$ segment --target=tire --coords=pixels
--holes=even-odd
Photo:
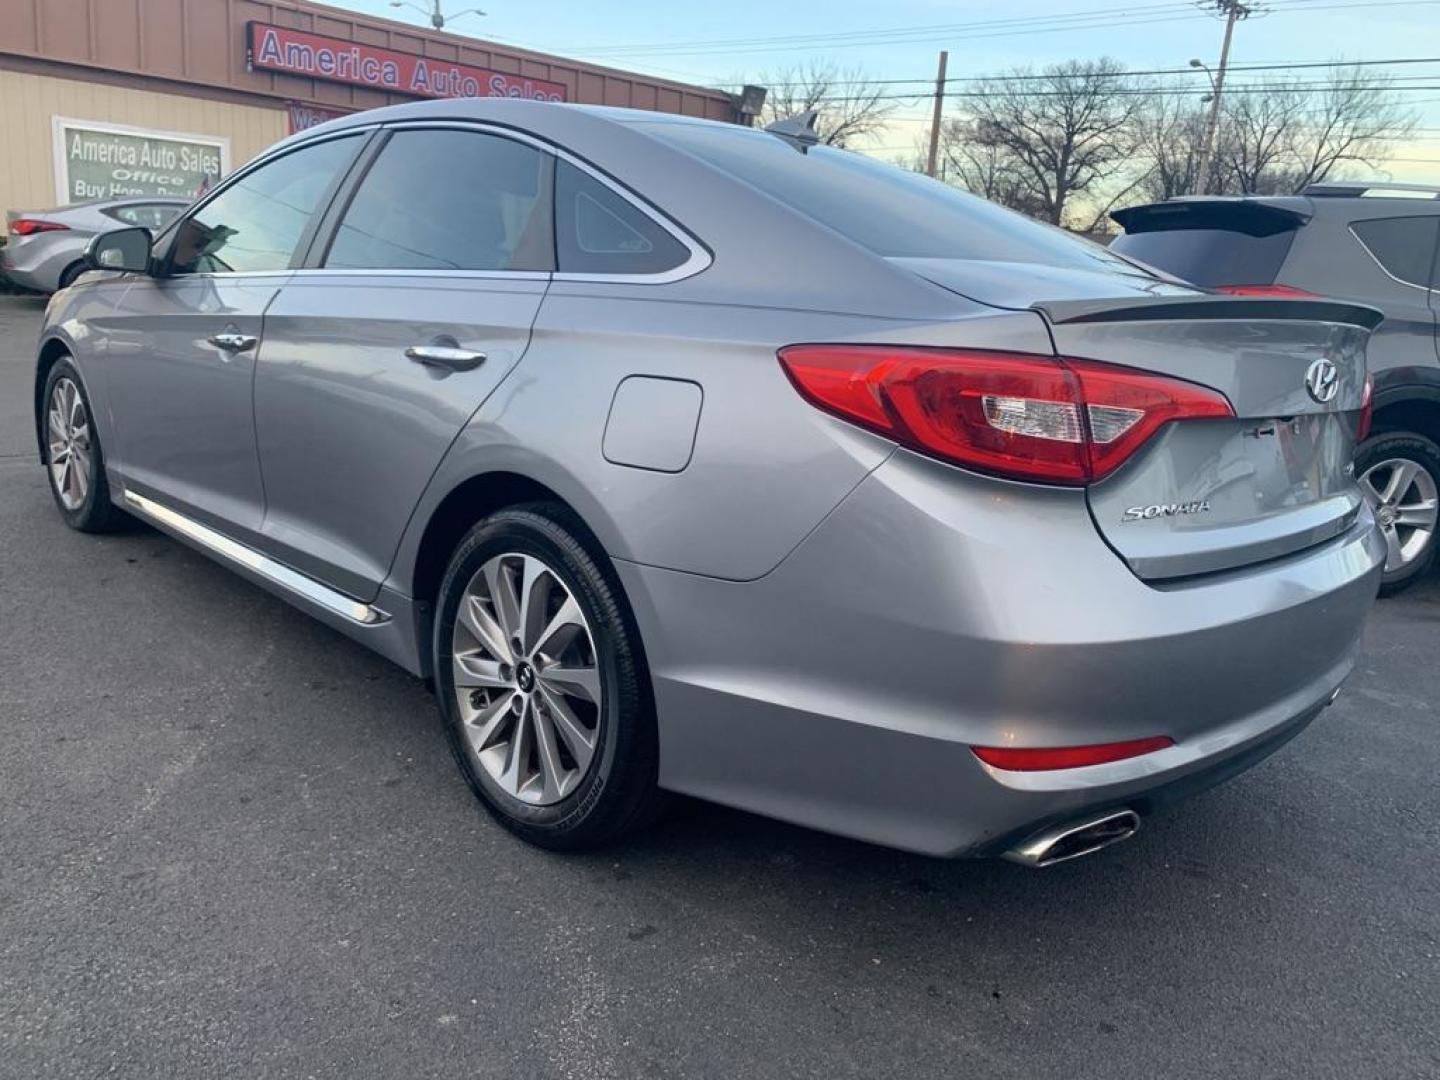
[[[1383,596],[1393,595],[1417,582],[1432,568],[1436,555],[1437,492],[1440,488],[1440,446],[1427,437],[1409,431],[1386,431],[1375,434],[1357,449],[1354,469],[1363,491],[1379,519],[1387,541],[1387,560],[1379,594]]]
[[[104,453],[83,382],[71,359],[63,356],[52,367],[47,378],[40,421],[43,444],[43,455],[52,496],[63,518],[70,527],[83,532],[98,533],[116,531],[126,524],[125,515],[112,503],[105,471]],[[74,467],[66,471],[66,459],[74,461]]]
[[[662,803],[657,787],[658,739],[649,677],[634,622],[612,568],[581,522],[561,504],[537,503],[503,509],[474,526],[455,550],[440,588],[432,649],[436,691],[453,755],[476,796],[504,827],[531,843],[553,850],[578,850],[602,845],[652,818]],[[517,649],[518,599],[529,596],[529,616]]]
[[[83,261],[76,261],[65,268],[59,276],[56,291],[67,288],[86,271],[87,267]]]

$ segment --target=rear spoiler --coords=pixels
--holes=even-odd
[[[1260,237],[1293,230],[1306,223],[1312,215],[1304,209],[1305,200],[1292,198],[1270,201],[1249,197],[1186,197],[1163,202],[1133,206],[1114,211],[1110,215],[1129,235],[1183,229],[1217,229]]]
[[[1043,301],[1030,306],[1053,325],[1088,323],[1197,320],[1304,321],[1347,324],[1373,331],[1383,320],[1384,314],[1373,307],[1325,298],[1242,298],[1224,295],[1207,296],[1161,296]]]

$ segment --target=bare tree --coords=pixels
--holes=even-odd
[[[966,85],[962,93],[964,120],[947,125],[946,160],[955,164],[961,183],[973,184],[978,171],[993,171],[1002,193],[1013,184],[1014,192],[1002,201],[1056,224],[1064,223],[1073,201],[1081,197],[1092,199],[1128,164],[1137,142],[1136,120],[1142,101],[1120,63],[1107,58],[1093,61],[1071,61],[1047,67],[1037,74],[1028,69],[1016,69],[1003,78],[984,79]]]
[[[1233,95],[1227,101],[1217,156],[1227,168],[1226,190],[1260,194],[1294,193],[1313,183],[1339,176],[1354,164],[1372,172],[1384,163],[1396,141],[1409,137],[1417,121],[1414,112],[1402,106],[1389,81],[1375,77],[1358,68],[1333,69],[1322,88],[1296,81],[1278,81]]]
[[[1297,170],[1293,191],[1324,180],[1349,164],[1359,164],[1373,171],[1388,157],[1394,143],[1409,138],[1417,123],[1417,114],[1401,105],[1386,80],[1376,80],[1357,68],[1334,71],[1318,106],[1312,110],[1300,132],[1301,137],[1291,147]]]
[[[1153,85],[1136,117],[1136,151],[1131,167],[1140,173],[1135,194],[1150,201],[1159,201],[1203,190],[1199,173],[1202,166],[1202,149],[1207,120],[1202,109],[1196,107],[1189,94],[1187,84],[1159,83]],[[1212,155],[1210,170],[1212,183],[1204,189],[1213,190],[1219,186],[1218,177],[1223,165]]]
[[[833,62],[811,61],[747,80],[767,87],[768,93],[758,121],[763,125],[817,108],[816,128],[825,144],[843,148],[867,136],[881,132],[897,104],[888,98],[884,85],[868,80],[862,67],[844,68]]]

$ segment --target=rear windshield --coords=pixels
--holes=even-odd
[[[1122,235],[1113,242],[1114,249],[1120,253],[1202,287],[1233,285],[1269,285],[1274,283],[1289,252],[1296,232],[1292,229],[1259,236],[1217,228],[1173,229]]]
[[[939,182],[853,152],[815,145],[803,153],[777,136],[733,126],[673,123],[640,123],[650,134],[740,179],[877,254],[892,257],[1009,261],[1088,270],[1104,269],[1136,274],[1136,267],[1108,253],[1105,248],[1054,227],[1040,223]]]

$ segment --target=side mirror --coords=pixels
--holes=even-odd
[[[147,272],[149,268],[152,239],[150,231],[142,227],[128,227],[99,234],[91,240],[85,252],[84,261],[88,269],[110,271]]]

